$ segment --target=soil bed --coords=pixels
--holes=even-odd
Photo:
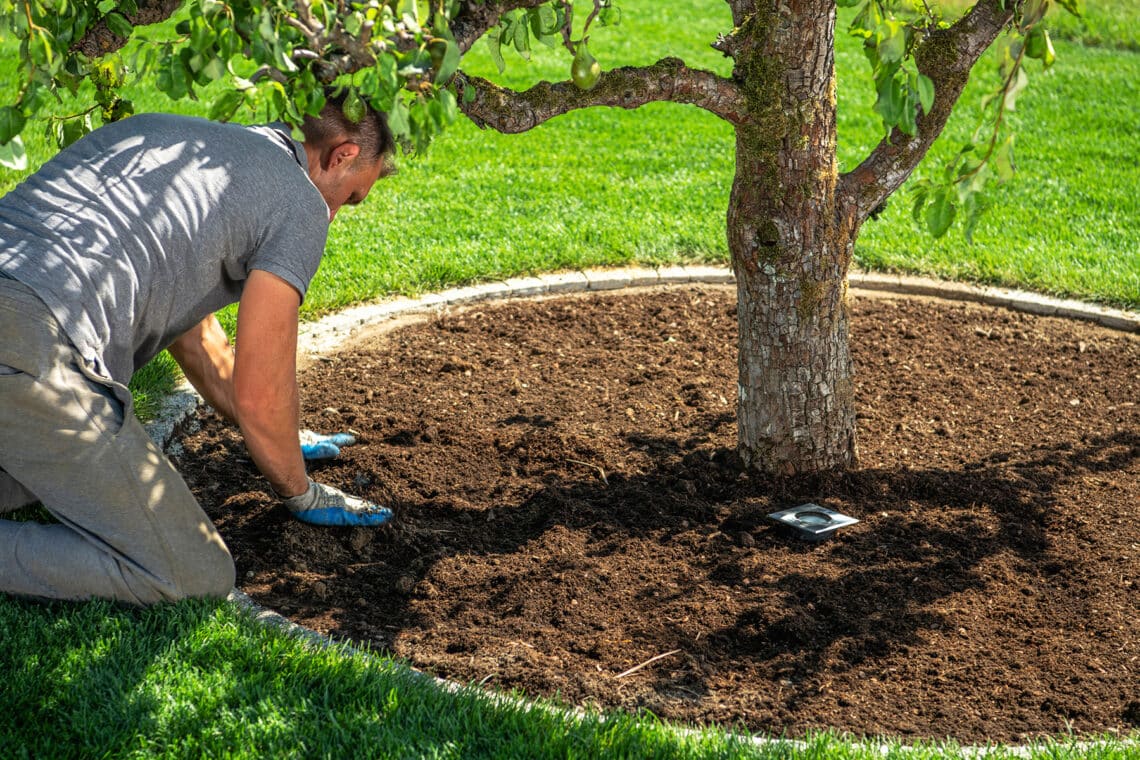
[[[1020,742],[1043,734],[1129,732],[1140,725],[1140,338],[1081,323],[969,304],[859,296],[853,300],[852,341],[857,370],[861,470],[846,475],[772,480],[741,474],[735,465],[735,306],[731,288],[685,287],[480,305],[373,333],[302,370],[303,423],[316,430],[357,430],[361,443],[311,470],[314,478],[394,507],[398,522],[391,530],[321,529],[291,519],[250,464],[236,431],[204,413],[178,464],[235,553],[240,587],[258,601],[319,632],[370,643],[445,678],[494,684],[584,704],[648,710],[673,721],[724,723],[777,734],[832,727],[858,734]],[[827,542],[807,545],[766,520],[768,512],[815,501],[861,520]],[[667,652],[635,673],[622,673]]]

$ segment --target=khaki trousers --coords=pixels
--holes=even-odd
[[[234,563],[223,541],[183,480],[132,412],[129,390],[92,372],[64,335],[45,305],[26,286],[0,277],[0,513],[38,499],[60,524],[0,520],[0,591],[19,596],[60,599],[106,598],[140,605],[189,597],[226,595],[234,583]]]

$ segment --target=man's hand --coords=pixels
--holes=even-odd
[[[388,509],[347,494],[333,487],[317,483],[309,478],[309,488],[299,495],[284,500],[284,504],[297,519],[310,524],[325,526],[358,526],[371,527],[383,525],[393,519],[393,513]]]
[[[341,447],[352,445],[356,443],[356,437],[348,433],[337,433],[329,435],[324,435],[308,430],[300,430],[300,442],[302,454],[305,460],[315,460],[333,458],[339,455]]]

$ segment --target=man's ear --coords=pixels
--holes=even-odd
[[[328,152],[327,170],[338,168],[345,168],[345,164],[350,164],[360,152],[360,147],[356,143],[345,141],[333,145]]]

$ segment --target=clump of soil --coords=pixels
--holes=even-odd
[[[312,466],[312,477],[394,507],[399,522],[386,530],[316,528],[291,520],[247,459],[238,434],[207,414],[185,440],[180,466],[235,554],[241,588],[261,603],[323,633],[370,643],[445,678],[482,682],[604,707],[650,710],[669,720],[731,724],[777,735],[833,726],[856,734],[1014,742],[1044,734],[1126,732],[1137,728],[1140,649],[1140,338],[1088,325],[961,303],[861,297],[854,300],[852,338],[857,372],[861,470],[838,476],[773,480],[740,473],[735,458],[735,298],[730,288],[686,287],[475,306],[373,334],[302,372],[304,425],[322,431],[356,430],[361,442],[330,463]],[[765,519],[770,511],[815,501],[861,520],[825,543],[807,545]]]

